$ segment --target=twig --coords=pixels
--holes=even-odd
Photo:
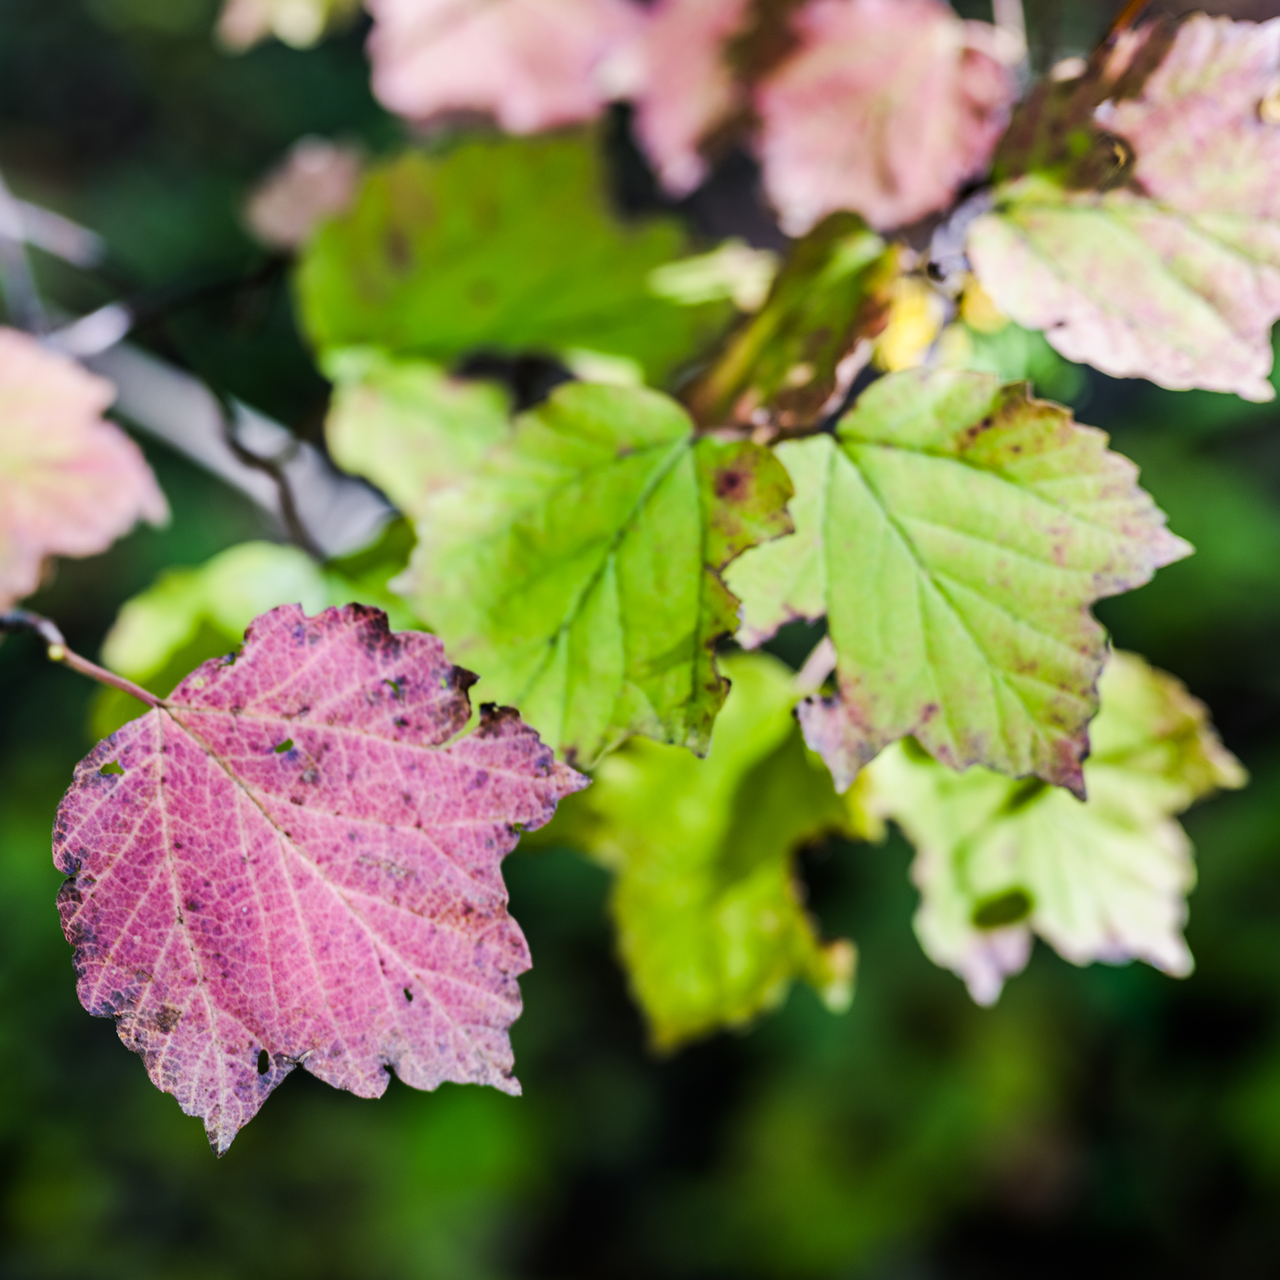
[[[14,325],[29,332],[43,333],[47,327],[43,309],[25,251],[26,236],[21,208],[0,174],[0,287],[10,319]]]
[[[38,636],[45,644],[47,657],[99,682],[124,692],[153,708],[167,705],[165,701],[144,688],[84,658],[70,650],[56,624],[42,616],[23,609],[14,609],[0,615],[0,633],[30,632]]]
[[[1148,4],[1150,0],[1128,0],[1124,7],[1112,23],[1109,29],[1107,39],[1112,39],[1117,35],[1133,26],[1136,21]]]

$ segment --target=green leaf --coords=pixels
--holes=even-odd
[[[373,481],[402,511],[412,515],[431,492],[448,486],[477,465],[486,451],[509,433],[510,421],[506,393],[492,384],[451,378],[439,366],[420,360],[396,360],[368,347],[334,351],[325,359],[325,371],[335,384],[335,394],[325,429],[329,452],[339,467]]]
[[[847,940],[821,944],[795,878],[794,858],[800,847],[830,833],[859,834],[859,824],[847,801],[837,795],[821,762],[807,753],[791,712],[797,696],[788,669],[765,655],[737,655],[723,660],[734,685],[719,719],[709,755],[698,762],[679,749],[636,739],[601,763],[591,788],[564,805],[540,842],[568,844],[589,854],[616,874],[610,906],[634,996],[645,1013],[655,1046],[665,1049],[725,1026],[739,1026],[781,1003],[795,980],[810,982],[833,1011],[843,1010],[851,999],[854,952]]]
[[[1257,402],[1273,399],[1271,329],[1280,312],[1280,129],[1266,116],[1280,72],[1280,48],[1272,29],[1257,24],[1196,15],[1175,29],[1159,22],[1125,34],[1102,49],[1084,75],[1066,84],[1044,86],[1020,109],[997,156],[994,210],[972,222],[967,249],[975,273],[1001,310],[1026,327],[1042,330],[1059,353],[1117,376],[1143,376],[1168,387],[1231,391]]]
[[[899,250],[880,239],[853,213],[832,214],[796,244],[761,309],[730,338],[723,353],[687,396],[696,418],[711,425],[732,422],[789,429],[802,427],[837,409],[856,373],[871,359],[871,340],[885,327],[892,285],[897,274]]]
[[[650,272],[684,253],[683,233],[670,221],[621,224],[606,205],[603,177],[590,135],[468,141],[439,158],[412,151],[368,174],[354,210],[324,226],[309,244],[298,269],[297,281],[304,327],[318,348],[375,345],[395,354],[445,361],[477,349],[561,351],[578,348],[635,359],[655,381],[692,355],[729,315],[725,304],[688,308],[650,291]]]
[[[1205,708],[1177,681],[1131,654],[1115,653],[1100,679],[1102,706],[1092,730],[1093,752],[1083,767],[1089,794],[1087,803],[1033,780],[1013,781],[978,767],[958,775],[933,762],[911,742],[890,748],[867,769],[864,802],[874,814],[896,821],[918,849],[912,874],[922,896],[915,924],[922,945],[933,961],[962,975],[976,1001],[989,1005],[998,997],[1005,978],[1025,966],[1034,932],[1074,964],[1142,959],[1177,977],[1191,972],[1192,960],[1182,935],[1187,913],[1185,896],[1195,882],[1191,846],[1173,816],[1215,789],[1243,787],[1247,777],[1208,724]]]
[[[453,659],[480,674],[482,698],[520,707],[522,717],[569,759],[587,766],[624,737],[636,731],[704,753],[727,686],[716,670],[713,645],[737,626],[736,604],[717,572],[750,545],[790,530],[784,506],[792,491],[784,470],[768,451],[750,443],[696,439],[688,415],[671,399],[647,389],[571,383],[560,386],[544,404],[517,419],[512,435],[492,449],[469,478],[425,500],[415,524],[419,542],[407,575],[397,584],[423,619],[440,633]]]
[[[795,536],[752,551],[729,570],[725,580],[743,600],[741,642],[754,647],[790,618],[826,616],[836,653],[839,696],[810,698],[799,710],[807,741],[826,758],[841,788],[887,744],[910,734],[953,769],[980,763],[1015,777],[1029,774],[1082,791],[1080,763],[1089,748],[1086,727],[1097,708],[1095,685],[1105,654],[1104,633],[1087,609],[1093,601],[1146,583],[1156,568],[1190,553],[1190,547],[1167,531],[1163,516],[1136,483],[1136,467],[1107,449],[1104,433],[1075,423],[1067,409],[1028,397],[1027,387],[973,372],[916,370],[888,376],[869,388],[831,436],[784,443],[776,450],[795,483]]]

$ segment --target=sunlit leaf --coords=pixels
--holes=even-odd
[[[140,450],[121,430],[101,417],[116,397],[112,383],[86,372],[70,358],[46,350],[34,339],[15,330],[0,328],[0,610],[34,591],[40,583],[42,565],[48,556],[88,557],[103,551],[141,519],[157,524],[168,519],[168,507]]]
[[[1265,110],[1280,78],[1280,23],[1242,23],[1199,15],[1170,32],[1162,26],[1144,28],[1073,83],[1045,88],[1032,98],[1001,150],[998,168],[1010,178],[994,192],[994,208],[971,225],[968,248],[974,270],[1001,310],[1028,328],[1043,329],[1058,352],[1117,376],[1143,376],[1168,387],[1232,391],[1252,401],[1272,399],[1270,330],[1280,313],[1280,197],[1274,177],[1280,165],[1280,125]]]
[[[122,1041],[143,1056],[153,1082],[204,1122],[214,1149],[221,1152],[295,1066],[367,1098],[384,1093],[391,1070],[413,1087],[433,1089],[445,1081],[484,1083],[516,1093],[507,1029],[521,1009],[516,976],[530,965],[524,937],[507,912],[499,862],[517,841],[517,824],[536,828],[551,819],[557,800],[583,785],[509,709],[487,709],[474,733],[456,737],[470,719],[469,674],[451,666],[434,636],[389,632],[384,614],[354,605],[309,619],[297,605],[280,608],[254,622],[238,659],[210,661],[186,678],[169,699],[99,745],[80,765],[59,811],[54,836],[54,862],[68,878],[58,898],[64,929],[74,949],[81,1002],[94,1015],[114,1017]]]
[[[900,253],[869,230],[857,215],[839,213],[828,218],[795,245],[760,311],[730,337],[723,352],[686,395],[696,417],[709,424],[738,423],[787,429],[804,426],[839,407],[852,380],[871,358],[872,340],[885,324]]]
[[[586,137],[559,137],[517,141],[473,140],[437,159],[413,151],[369,173],[353,212],[324,227],[307,247],[297,275],[303,319],[313,341],[321,348],[373,345],[395,354],[445,361],[478,348],[554,352],[577,347],[636,359],[656,381],[678,362],[690,358],[726,317],[725,304],[686,308],[650,291],[650,272],[683,254],[683,233],[670,221],[621,224],[608,208],[596,151]]]
[[[793,20],[800,47],[757,88],[756,103],[763,124],[759,146],[766,189],[789,234],[803,234],[828,212],[854,209],[877,228],[893,228],[948,206],[961,184],[986,169],[1016,93],[1013,76],[1000,59],[996,30],[983,22],[963,22],[940,0],[811,0]]]
[[[452,484],[477,466],[489,448],[510,434],[510,418],[506,393],[492,384],[451,378],[438,366],[419,360],[394,360],[373,349],[353,349],[331,353],[324,366],[337,385],[326,427],[326,441],[332,458],[345,470],[372,480],[403,512],[414,515],[434,491]]]
[[[1209,726],[1204,707],[1177,681],[1130,654],[1113,654],[1100,680],[1101,710],[1091,729],[1092,751],[1084,766],[1088,802],[1033,780],[1013,781],[978,767],[959,775],[937,764],[911,743],[890,748],[868,768],[864,796],[871,810],[898,823],[918,849],[912,875],[922,894],[915,928],[933,961],[960,974],[979,1003],[993,1003],[1008,975],[1019,972],[1028,958],[1033,932],[1075,964],[1142,959],[1177,977],[1191,972],[1192,960],[1182,934],[1194,872],[1190,845],[1173,816],[1216,788],[1243,786],[1246,775]]]
[[[777,450],[797,489],[790,509],[797,533],[747,554],[725,574],[731,589],[742,598],[743,644],[758,645],[791,617],[826,617],[838,658],[838,696],[810,698],[799,710],[809,744],[822,753],[842,787],[887,744],[911,733],[938,759],[957,769],[980,763],[1013,776],[1032,774],[1078,791],[1105,647],[1104,632],[1088,611],[1092,601],[1139,586],[1160,566],[1187,555],[1191,548],[1167,531],[1163,516],[1137,484],[1135,466],[1107,449],[1103,432],[1076,424],[1065,408],[1028,398],[1026,388],[977,373],[917,370],[888,376],[867,389],[834,434],[781,444]]]
[[[807,753],[791,711],[797,697],[789,671],[772,657],[739,654],[722,662],[733,683],[705,760],[695,761],[680,749],[636,738],[600,763],[591,789],[569,804],[542,837],[544,843],[565,843],[589,853],[616,874],[611,903],[621,957],[656,1046],[664,1049],[722,1027],[740,1026],[783,1001],[795,980],[810,982],[834,1011],[844,1008],[850,999],[854,952],[849,942],[820,943],[795,876],[794,859],[800,847],[830,833],[858,834],[861,829],[849,801],[838,796],[821,761]]]
[[[643,12],[625,0],[366,0],[375,23],[369,46],[375,94],[388,109],[416,120],[428,120],[443,113],[482,112],[491,115],[505,131],[521,134],[592,119],[622,87],[612,65],[639,31]]]
[[[735,602],[717,572],[748,546],[790,529],[783,507],[792,492],[783,469],[768,451],[750,443],[695,439],[691,420],[673,400],[643,389],[571,383],[560,386],[542,406],[518,418],[512,436],[489,451],[472,476],[431,496],[417,512],[418,547],[400,588],[423,620],[439,632],[454,656],[482,677],[485,697],[519,706],[527,721],[571,760],[588,764],[629,733],[638,732],[704,752],[727,686],[714,665],[713,644],[736,628]]]

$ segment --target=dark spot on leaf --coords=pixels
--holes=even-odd
[[[972,923],[977,929],[990,930],[1015,924],[1027,918],[1032,909],[1032,898],[1023,888],[1012,888],[978,903],[972,913]]]
[[[266,1050],[262,1048],[257,1055],[257,1074],[264,1075],[268,1073],[270,1069],[270,1057]]]
[[[740,498],[748,484],[748,478],[744,471],[737,468],[724,468],[716,471],[714,485],[716,496],[723,500],[730,500]]]
[[[409,987],[405,987],[403,991],[406,1001],[411,1003],[413,999],[412,993]]]
[[[181,1018],[181,1012],[175,1006],[164,1003],[154,1015],[154,1022],[157,1029],[162,1033],[167,1034],[173,1030]]]

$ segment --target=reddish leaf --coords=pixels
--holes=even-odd
[[[639,9],[627,0],[367,0],[376,23],[370,42],[375,94],[387,109],[421,121],[445,112],[472,111],[489,113],[509,133],[527,133],[593,118],[614,95],[606,60],[631,40],[643,19]]]
[[[91,1014],[114,1017],[126,1045],[143,1055],[153,1082],[203,1119],[214,1148],[222,1153],[276,1085],[299,1064],[326,1082],[369,1098],[385,1091],[389,1068],[415,1088],[433,1089],[445,1081],[485,1083],[517,1094],[507,1029],[521,1009],[516,976],[530,966],[525,940],[510,914],[498,864],[517,842],[518,829],[547,823],[559,798],[586,785],[511,710],[486,708],[476,731],[457,738],[468,722],[470,674],[449,664],[435,636],[390,632],[383,613],[354,604],[309,618],[295,605],[278,608],[254,621],[239,658],[208,661],[179,685],[169,700],[105,740],[79,765],[55,826],[54,861],[69,877],[58,899],[65,933],[74,947],[80,999]]]
[[[766,188],[789,234],[803,234],[828,212],[853,209],[881,229],[906,224],[947,205],[960,185],[986,168],[1016,93],[1012,75],[999,59],[998,32],[986,23],[960,21],[949,7],[938,0],[813,0],[795,19],[801,47],[760,86],[756,99],[763,126],[760,148]]]
[[[15,330],[0,328],[0,610],[37,589],[43,560],[49,555],[88,556],[102,551],[141,518],[158,524],[167,518],[168,506],[137,446],[118,428],[100,417],[116,397],[112,383],[88,373],[69,358],[48,351],[34,339]]]
[[[717,126],[746,104],[746,95],[725,58],[725,44],[742,28],[750,13],[750,0],[658,0],[640,46],[645,86],[637,98],[636,132],[666,189],[676,195],[688,194],[704,178],[707,169],[698,145]]]

